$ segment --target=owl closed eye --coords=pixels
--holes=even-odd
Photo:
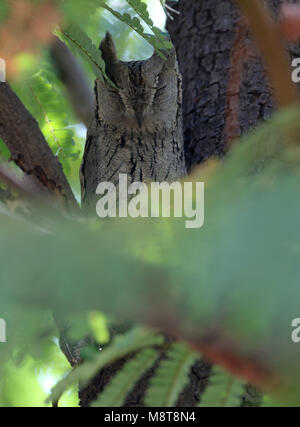
[[[148,59],[144,61],[135,61],[127,62],[121,61],[117,58],[116,49],[111,36],[108,32],[100,47],[105,64],[106,73],[116,86],[116,89],[108,81],[96,80],[96,93],[98,109],[98,120],[105,125],[114,127],[120,131],[120,129],[127,134],[142,134],[173,127],[176,120],[175,108],[169,107],[178,101],[178,87],[181,83],[177,67],[176,55],[174,50],[169,51],[167,61],[160,57],[156,52]]]

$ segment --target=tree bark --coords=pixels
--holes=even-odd
[[[10,151],[12,160],[27,174],[35,178],[41,185],[45,192],[59,202],[62,207],[66,208],[70,211],[77,211],[78,206],[70,186],[65,176],[61,165],[59,161],[52,152],[39,128],[38,124],[13,91],[8,83],[0,83],[0,136],[4,141]]]
[[[169,3],[172,7],[180,12],[179,18],[176,14],[173,20],[168,20],[167,27],[176,49],[180,68],[183,78],[183,121],[186,162],[189,169],[213,156],[223,156],[230,146],[233,140],[253,128],[260,122],[269,118],[275,106],[274,97],[268,81],[260,53],[253,41],[246,22],[233,0],[202,0],[195,2],[181,0],[174,5],[173,1]],[[267,3],[275,17],[281,0],[269,0]],[[300,56],[299,46],[289,45],[289,51],[294,56]]]

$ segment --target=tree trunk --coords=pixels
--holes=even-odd
[[[212,156],[223,156],[233,140],[254,127],[261,121],[270,117],[274,106],[274,100],[266,75],[260,54],[252,41],[245,21],[233,0],[200,0],[196,2],[181,0],[177,3],[169,2],[171,6],[180,12],[179,18],[174,14],[174,20],[168,20],[167,27],[176,49],[180,68],[183,79],[183,121],[186,162],[188,169]],[[275,17],[281,0],[269,0],[267,2]],[[299,46],[289,46],[291,54],[300,57]]]
[[[223,156],[234,139],[253,128],[260,122],[270,117],[274,108],[274,98],[270,88],[260,53],[254,44],[245,21],[234,2],[230,0],[179,0],[178,4],[170,0],[169,5],[181,13],[178,17],[176,13],[173,20],[168,19],[167,28],[174,43],[183,80],[183,126],[185,159],[187,170],[213,156]],[[210,372],[210,364],[199,360],[191,371],[189,384],[179,398],[176,406],[195,406],[205,386]],[[80,391],[81,406],[88,406],[97,396],[109,380],[110,374],[103,379],[101,372],[88,387]],[[126,406],[142,406],[149,379],[155,370],[155,366],[145,377],[141,379],[127,400]],[[245,393],[241,406],[251,406],[259,403],[259,395],[250,387]],[[269,0],[269,4],[275,17],[281,0]],[[290,50],[295,55],[300,56],[300,49],[294,46]],[[119,369],[119,365],[110,367],[112,375]]]

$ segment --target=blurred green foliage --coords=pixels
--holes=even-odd
[[[291,320],[299,315],[299,229],[300,206],[298,197],[300,154],[298,142],[300,109],[292,109],[281,112],[235,146],[224,162],[210,164],[196,171],[193,178],[206,183],[205,227],[200,230],[186,230],[183,220],[112,220],[101,221],[55,218],[51,224],[51,230],[38,228],[33,224],[13,217],[0,216],[0,280],[1,286],[0,317],[6,319],[8,342],[0,344],[0,406],[43,406],[52,386],[68,372],[69,368],[57,346],[58,331],[52,319],[53,309],[67,320],[77,319],[75,335],[89,333],[105,344],[109,338],[106,320],[113,318],[149,323],[161,313],[168,318],[168,329],[179,328],[183,339],[196,345],[210,332],[217,335],[241,361],[250,359],[280,380],[280,389],[276,388],[270,391],[288,404],[300,404],[298,348],[291,340]],[[79,195],[78,170],[84,142],[62,86],[53,69],[48,48],[44,47],[38,57],[25,52],[18,55],[20,73],[13,83],[14,89],[37,120],[53,152],[58,155],[74,191]],[[100,352],[91,353],[89,360],[58,383],[52,395],[64,393],[60,405],[77,405],[75,385],[78,380],[87,381],[102,367],[120,357],[138,350],[143,350],[123,368],[119,378],[123,393],[118,394],[113,381],[96,404],[121,403],[130,386],[126,380],[135,372],[136,378],[144,372],[143,366],[151,367],[157,356],[153,347],[163,344],[161,337],[149,329],[133,328]],[[122,59],[142,58],[151,54],[151,47],[125,24],[100,7],[98,0],[62,0],[58,3],[67,24],[78,22],[96,46],[108,29],[113,35]],[[155,376],[147,397],[149,405],[163,403],[172,405],[185,385],[191,364],[197,356],[186,344],[170,347],[167,359],[159,371],[165,379],[161,385]],[[238,405],[243,384],[222,372],[216,372],[201,403],[218,400],[233,405]],[[113,2],[112,7],[121,14],[128,13],[129,7],[125,2]],[[79,59],[92,85],[94,76],[86,61]],[[2,4],[0,11],[1,20],[5,20],[8,4]],[[0,144],[0,155],[5,159],[9,155]],[[228,390],[228,383],[238,386]],[[133,19],[138,16],[131,10]]]
[[[1,285],[0,313],[10,327],[7,344],[1,344],[0,359],[5,366],[15,348],[19,348],[21,357],[39,354],[42,337],[48,338],[53,332],[45,318],[45,310],[53,308],[67,318],[88,318],[91,310],[126,320],[141,321],[157,316],[160,312],[169,317],[168,326],[177,325],[180,318],[180,335],[188,340],[199,341],[210,331],[218,331],[220,341],[224,340],[238,358],[248,357],[281,380],[282,386],[272,391],[279,394],[283,402],[299,404],[299,347],[291,341],[291,319],[298,317],[299,273],[299,223],[300,207],[297,195],[299,179],[299,147],[297,143],[299,128],[299,109],[282,112],[238,144],[222,163],[200,169],[193,178],[206,181],[206,221],[203,229],[191,230],[184,229],[184,219],[118,220],[95,221],[57,220],[53,233],[42,233],[33,226],[2,216],[0,233]],[[62,383],[63,388],[75,383],[78,378],[88,378],[107,362],[143,344],[140,335],[128,336],[89,361]],[[149,332],[144,343],[154,342],[157,337]],[[90,320],[80,322],[91,328]],[[86,333],[85,327],[77,333]]]

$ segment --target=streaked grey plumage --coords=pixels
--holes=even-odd
[[[108,32],[100,47],[106,67],[106,73],[116,85],[116,90],[108,81],[96,80],[95,89],[95,110],[93,118],[88,129],[85,151],[81,170],[82,206],[89,209],[95,209],[96,199],[96,187],[100,182],[107,181],[117,184],[121,173],[128,173],[130,182],[137,181],[150,182],[174,181],[186,174],[183,146],[181,102],[182,97],[181,78],[178,67],[175,50],[166,52],[167,60],[162,59],[156,52],[146,61],[124,62],[118,60],[115,47],[111,37]]]

